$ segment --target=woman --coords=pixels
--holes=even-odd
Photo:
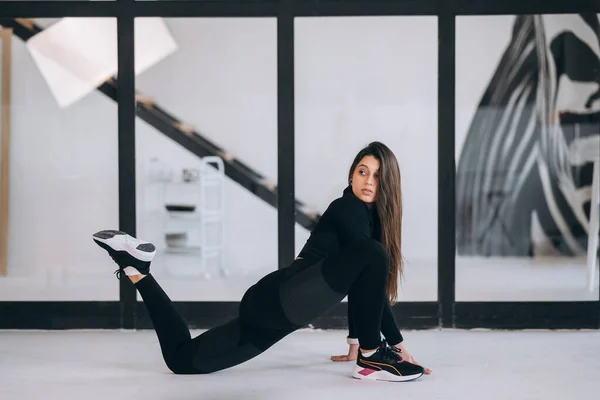
[[[373,142],[358,153],[350,169],[348,186],[341,197],[333,201],[319,220],[298,257],[289,267],[268,274],[247,290],[240,303],[239,316],[192,339],[186,324],[168,297],[150,273],[149,268],[156,251],[153,245],[118,231],[102,231],[94,234],[94,241],[106,250],[124,273],[131,279],[144,301],[158,337],[164,359],[169,369],[176,374],[201,374],[214,372],[238,365],[259,355],[286,336],[324,315],[347,296],[352,306],[352,321],[360,346],[352,376],[357,379],[398,381],[418,379],[425,372],[422,367],[402,359],[398,350],[381,341],[382,317],[385,326],[390,326],[389,299],[394,300],[397,292],[397,279],[402,270],[400,238],[402,216],[400,174],[397,160],[389,148],[378,142]],[[401,335],[394,325],[385,336],[396,334],[394,344],[401,342]]]

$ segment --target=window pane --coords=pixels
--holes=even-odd
[[[307,204],[307,210],[322,214],[332,200],[340,196],[348,184],[348,172],[354,157],[360,149],[372,141],[381,141],[395,153],[401,169],[403,206],[402,248],[405,259],[405,279],[399,290],[400,301],[436,301],[437,295],[437,19],[433,17],[392,17],[322,18],[297,18],[295,23],[296,125],[296,190],[298,199]],[[299,252],[309,235],[309,229],[297,225],[296,247]]]
[[[600,68],[600,37],[598,15],[544,15],[461,17],[457,19],[456,93],[457,221],[457,301],[550,301],[599,300],[597,275],[592,287],[588,288],[586,278],[586,256],[590,231],[590,207],[593,167],[600,157],[598,72]],[[590,249],[590,253],[596,256],[596,249]]]
[[[158,251],[152,266],[153,274],[174,301],[239,301],[246,289],[267,273],[277,269],[277,210],[246,187],[253,182],[266,189],[277,182],[277,94],[276,19],[212,18],[136,18],[135,23],[136,35],[136,60],[147,60],[147,67],[136,76],[136,88],[139,93],[142,110],[136,124],[138,181],[138,236],[156,243]],[[189,150],[180,143],[195,143]],[[222,166],[215,169],[214,160]]]
[[[46,20],[2,20],[2,93],[3,105],[1,126],[3,143],[2,166],[6,174],[0,190],[3,207],[8,207],[7,219],[3,219],[0,225],[7,233],[7,264],[0,267],[0,301],[43,300],[118,300],[118,281],[114,278],[112,260],[92,241],[92,234],[99,230],[118,228],[118,131],[116,102],[95,88],[116,75],[116,18],[70,18]],[[43,30],[30,37],[26,34],[37,27]],[[20,25],[26,28],[10,31]]]

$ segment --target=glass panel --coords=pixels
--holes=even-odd
[[[354,157],[360,149],[372,141],[381,141],[395,153],[401,170],[403,206],[402,250],[405,260],[405,279],[399,290],[399,301],[436,301],[437,295],[437,19],[433,17],[396,17],[320,18],[296,18],[295,29],[296,119],[296,191],[298,199],[306,204],[308,212],[323,213],[331,202],[342,194],[348,183],[348,172]],[[299,252],[309,235],[309,229],[297,225],[296,248]]]
[[[156,243],[158,251],[152,266],[153,274],[174,301],[239,301],[246,290],[262,276],[277,269],[277,210],[245,187],[255,182],[266,190],[277,182],[277,98],[276,19],[176,18],[136,18],[135,23],[136,35],[136,60],[145,64],[136,79],[141,111],[136,122],[138,211],[138,236]],[[181,142],[196,144],[187,149]],[[240,161],[248,168],[239,168]],[[224,174],[223,166],[229,166]]]
[[[7,250],[1,249],[0,254],[6,255],[6,264],[0,265],[0,301],[47,300],[78,301],[119,300],[118,282],[113,275],[112,262],[105,252],[92,241],[91,235],[99,230],[118,226],[118,121],[116,101],[95,89],[117,73],[116,18],[71,18],[67,20],[19,20],[3,19],[1,88],[2,98],[2,185],[0,191],[5,213],[0,220],[0,227],[7,236]],[[30,39],[26,36],[27,30],[38,28],[43,29]],[[27,29],[15,29],[16,24],[20,24]]]
[[[544,15],[461,17],[457,19],[456,63],[457,253],[457,280],[456,297],[458,301],[554,301],[599,300],[597,275],[591,284],[587,279],[586,254],[588,250],[588,236],[598,236],[590,232],[590,212],[592,176],[600,157],[599,129],[600,93],[598,89],[598,72],[600,68],[600,36],[598,15]],[[596,258],[597,250],[590,247],[591,261]]]

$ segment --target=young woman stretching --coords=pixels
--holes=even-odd
[[[94,241],[107,251],[120,268],[132,281],[143,299],[156,332],[166,365],[174,374],[202,374],[215,372],[241,364],[261,354],[281,339],[324,315],[348,295],[352,321],[360,347],[352,376],[358,379],[404,381],[419,378],[425,372],[422,367],[403,359],[399,350],[381,341],[380,331],[384,322],[384,335],[394,345],[403,341],[389,309],[389,299],[395,300],[397,292],[397,279],[402,271],[401,248],[401,233],[402,213],[400,172],[396,158],[388,147],[378,142],[373,142],[357,154],[349,172],[349,185],[340,197],[332,202],[317,223],[299,256],[290,266],[270,273],[248,289],[240,301],[239,316],[192,339],[186,324],[168,297],[151,274],[149,268],[156,251],[155,246],[119,231],[107,230],[93,234]]]

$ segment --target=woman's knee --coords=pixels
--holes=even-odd
[[[370,261],[375,261],[376,264],[384,266],[389,269],[390,258],[389,254],[385,248],[380,242],[373,239],[366,239],[359,244],[359,247],[366,256],[367,256]]]
[[[179,359],[177,360],[169,360],[165,359],[166,364],[168,368],[173,374],[180,375],[201,374],[205,372],[200,371],[192,365],[191,358],[184,361]]]
[[[175,348],[168,351],[163,350],[163,358],[168,369],[175,374],[180,375],[203,373],[193,366],[193,360],[195,353],[194,345],[192,339],[186,342],[181,344]]]

